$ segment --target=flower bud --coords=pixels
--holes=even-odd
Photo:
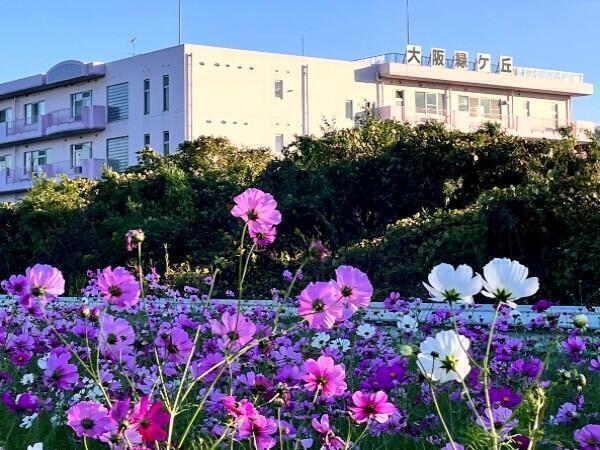
[[[579,315],[575,315],[572,319],[574,326],[580,329],[581,329],[585,328],[588,324],[588,320],[586,315],[584,314],[577,314]]]
[[[80,309],[80,314],[82,318],[87,318],[91,315],[91,311],[88,305],[83,305]]]
[[[409,345],[403,344],[398,347],[398,351],[401,356],[405,356],[407,357],[413,355],[414,351],[412,347]]]

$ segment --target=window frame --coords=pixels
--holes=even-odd
[[[150,113],[150,79],[144,79],[143,82],[143,114],[145,115],[149,115]]]
[[[169,111],[170,105],[170,78],[168,74],[164,74],[162,78],[163,82],[163,112],[165,112]]]

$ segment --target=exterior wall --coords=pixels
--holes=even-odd
[[[191,135],[195,137],[203,134],[228,137],[240,145],[274,147],[275,134],[284,134],[284,144],[289,143],[294,135],[307,132],[318,134],[325,121],[334,122],[339,127],[352,126],[354,121],[345,117],[345,101],[352,100],[355,113],[367,101],[376,102],[376,83],[355,82],[355,69],[358,65],[352,62],[209,47],[193,45],[185,45],[191,80],[189,87],[192,106]],[[275,80],[283,81],[283,99],[275,96]]]

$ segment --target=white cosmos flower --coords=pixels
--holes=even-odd
[[[369,339],[374,336],[376,332],[376,328],[373,325],[369,324],[363,324],[359,326],[358,325],[356,333],[357,335],[366,339]]]
[[[457,333],[453,330],[437,332],[435,338],[429,337],[420,344],[420,352],[417,357],[418,366],[424,376],[433,381],[439,381],[441,384],[449,381],[460,381],[465,379],[471,369],[467,353],[471,342],[468,338]]]
[[[329,348],[331,348],[342,352],[343,353],[347,352],[350,348],[350,342],[348,339],[338,338],[334,340],[329,344]]]
[[[43,450],[43,443],[41,442],[39,442],[32,445],[29,445],[27,448],[27,450]]]
[[[32,415],[26,416],[23,417],[20,426],[21,428],[30,429],[32,425],[34,420],[38,417],[38,413],[33,413]]]
[[[433,268],[428,277],[429,284],[423,283],[430,295],[430,299],[436,302],[451,301],[469,304],[473,303],[473,296],[479,293],[482,288],[482,280],[478,277],[474,277],[472,268],[464,264],[457,267],[456,270],[451,264],[442,263]]]
[[[21,384],[26,385],[32,384],[34,380],[34,376],[32,373],[28,373],[23,375],[20,381]]]
[[[418,321],[413,317],[409,315],[403,315],[397,322],[397,327],[403,332],[413,332],[417,330],[418,328]]]
[[[521,298],[530,296],[536,293],[539,288],[539,282],[537,277],[527,278],[528,274],[528,268],[516,261],[511,260],[507,258],[495,258],[483,267],[484,276],[482,280],[484,289],[481,293],[488,297],[497,299],[504,302],[513,308],[517,306],[515,301]]]

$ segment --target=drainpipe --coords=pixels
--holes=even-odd
[[[193,125],[193,57],[192,53],[185,53],[184,79],[185,87],[184,86],[185,93],[184,97],[185,105],[185,128],[184,132],[185,140],[191,140],[194,138]]]
[[[309,133],[309,107],[308,84],[308,65],[306,64],[301,66],[301,93],[302,99],[301,104],[302,112],[302,134],[306,137]]]

